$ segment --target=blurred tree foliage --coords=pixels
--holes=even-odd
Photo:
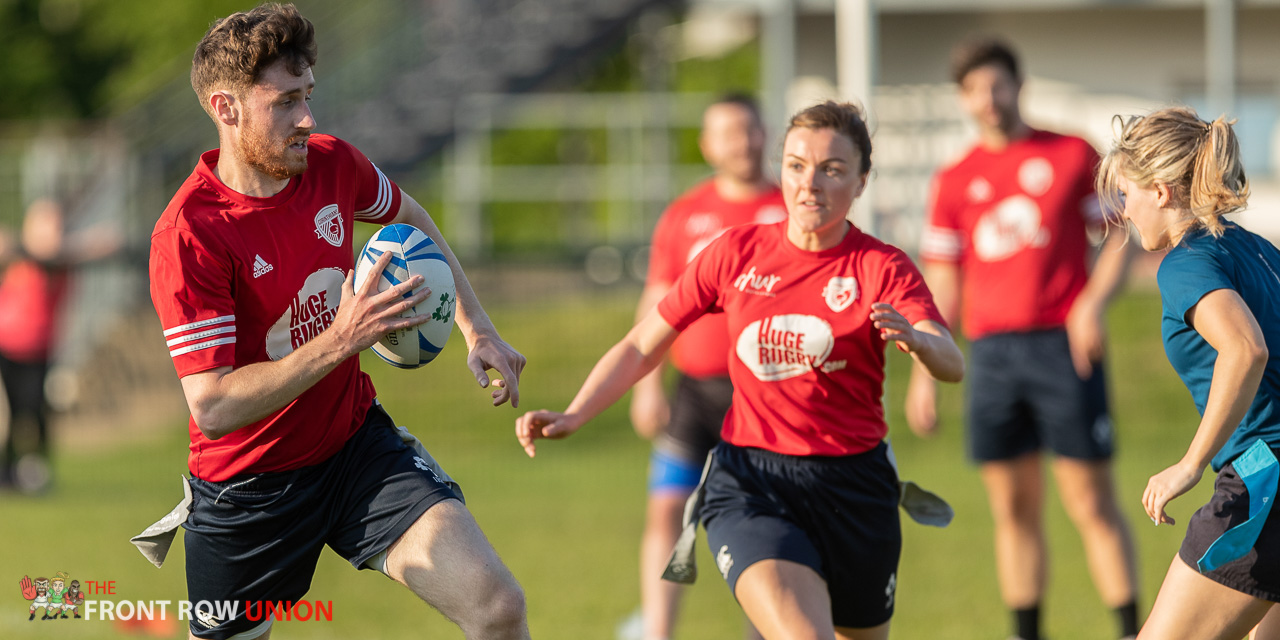
[[[187,0],[175,1],[135,0],[0,0],[0,60],[6,61],[0,68],[0,119],[79,118],[108,115],[118,107],[131,104],[183,70],[194,44],[215,18],[253,5],[242,0]]]

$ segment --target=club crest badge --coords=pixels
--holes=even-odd
[[[341,214],[336,203],[325,207],[316,214],[315,219],[316,235],[336,247],[340,247],[345,237]]]
[[[829,308],[838,313],[848,308],[858,297],[858,285],[856,279],[852,277],[836,277],[830,279],[823,291],[824,298]]]

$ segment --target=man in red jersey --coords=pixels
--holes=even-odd
[[[1047,569],[1040,448],[1047,447],[1055,453],[1052,466],[1065,508],[1082,537],[1094,582],[1105,603],[1117,611],[1122,638],[1137,634],[1134,552],[1130,533],[1116,503],[1110,466],[1113,446],[1103,367],[1105,309],[1123,279],[1128,259],[1124,232],[1111,233],[1090,270],[1090,233],[1106,226],[1092,186],[1098,153],[1083,139],[1030,128],[1020,117],[1018,100],[1022,80],[1014,53],[999,41],[983,40],[963,44],[954,51],[953,76],[959,86],[961,103],[978,126],[979,142],[961,161],[939,172],[921,248],[925,277],[944,316],[953,324],[958,314],[971,347],[968,394],[968,452],[980,464],[995,523],[997,573],[1004,603],[1013,611],[1017,636],[1023,640],[1039,640],[1039,619]],[[935,384],[916,370],[908,392],[908,421],[917,432],[930,433],[936,428]]]
[[[671,360],[679,375],[673,401],[669,403],[662,384],[661,367],[645,377],[634,388],[631,405],[632,422],[639,435],[654,440],[649,471],[646,523],[641,550],[642,637],[646,640],[664,640],[672,635],[682,586],[660,578],[680,531],[685,501],[697,485],[708,453],[719,441],[719,434],[734,393],[728,371],[731,344],[724,315],[704,316],[688,328],[672,346]],[[647,282],[637,309],[638,322],[665,296],[689,262],[727,229],[744,224],[781,222],[787,216],[780,189],[765,176],[763,153],[766,136],[755,101],[747,96],[730,94],[719,99],[705,110],[699,144],[703,156],[715,173],[672,202],[659,221],[653,234]]]
[[[309,107],[316,56],[313,27],[292,5],[269,4],[216,21],[197,47],[192,68],[192,87],[219,131],[219,149],[206,152],[160,218],[153,233],[150,264],[152,297],[190,409],[190,515],[183,520],[190,602],[298,601],[307,592],[319,553],[327,545],[358,568],[377,568],[456,622],[469,638],[528,638],[523,592],[483,535],[452,485],[424,449],[409,447],[378,403],[369,377],[360,370],[358,355],[390,330],[423,324],[428,317],[400,315],[429,294],[419,276],[379,294],[374,279],[353,290],[353,222],[409,223],[431,236],[449,259],[458,289],[458,325],[471,349],[467,364],[481,386],[489,386],[488,368],[502,376],[492,394],[494,404],[518,401],[517,381],[526,360],[500,338],[429,215],[352,146],[331,136],[311,134],[316,124]],[[193,638],[268,638],[271,621],[251,621],[242,609],[233,614],[198,610],[189,627]],[[386,268],[389,253],[375,267]]]

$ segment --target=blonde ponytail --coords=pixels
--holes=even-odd
[[[1238,141],[1232,128],[1235,121],[1226,122],[1222,116],[1207,125],[1204,137],[1195,156],[1193,173],[1189,188],[1190,208],[1197,221],[1215,236],[1222,236],[1224,225],[1221,216],[1243,209],[1247,204],[1249,187],[1240,158]]]
[[[1249,187],[1240,157],[1239,144],[1232,127],[1235,122],[1220,117],[1212,123],[1204,122],[1190,107],[1169,107],[1146,115],[1120,119],[1116,139],[1100,166],[1096,184],[1100,199],[1109,213],[1119,213],[1123,208],[1118,193],[1116,178],[1119,173],[1145,189],[1158,181],[1168,185],[1176,205],[1187,208],[1191,215],[1177,228],[1170,230],[1175,243],[1187,232],[1203,227],[1215,236],[1221,236],[1225,228],[1222,216],[1245,208],[1249,195]]]

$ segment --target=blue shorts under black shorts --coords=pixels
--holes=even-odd
[[[320,553],[327,545],[357,568],[398,540],[432,505],[459,496],[419,459],[400,437],[390,417],[375,402],[363,424],[338,453],[322,463],[292,471],[248,475],[217,483],[191,478],[192,502],[184,536],[189,602],[240,602],[237,618],[204,620],[192,618],[190,632],[200,638],[225,639],[262,625],[245,617],[244,602],[299,601],[307,593]]]
[[[732,402],[733,388],[728,377],[695,378],[680,373],[672,403],[670,420],[666,428],[655,440],[650,462],[648,486],[650,493],[669,493],[684,496],[692,492],[697,485],[708,453],[719,442],[725,416]]]
[[[723,443],[715,447],[705,483],[705,501],[699,515],[707,533],[708,543],[719,570],[733,591],[742,572],[757,562],[770,559],[786,560],[810,567],[826,581],[831,602],[833,623],[840,627],[865,628],[881,625],[892,617],[896,590],[896,574],[902,541],[898,510],[899,489],[896,471],[889,460],[885,442],[864,453],[844,457],[793,456]]]
[[[968,446],[971,457],[980,462],[1009,460],[1046,447],[1060,456],[1084,460],[1106,460],[1113,454],[1113,433],[1108,407],[1104,366],[1096,363],[1089,379],[1081,380],[1073,366],[1065,330],[1056,329],[1021,333],[1005,333],[983,337],[972,343],[968,371]]]

